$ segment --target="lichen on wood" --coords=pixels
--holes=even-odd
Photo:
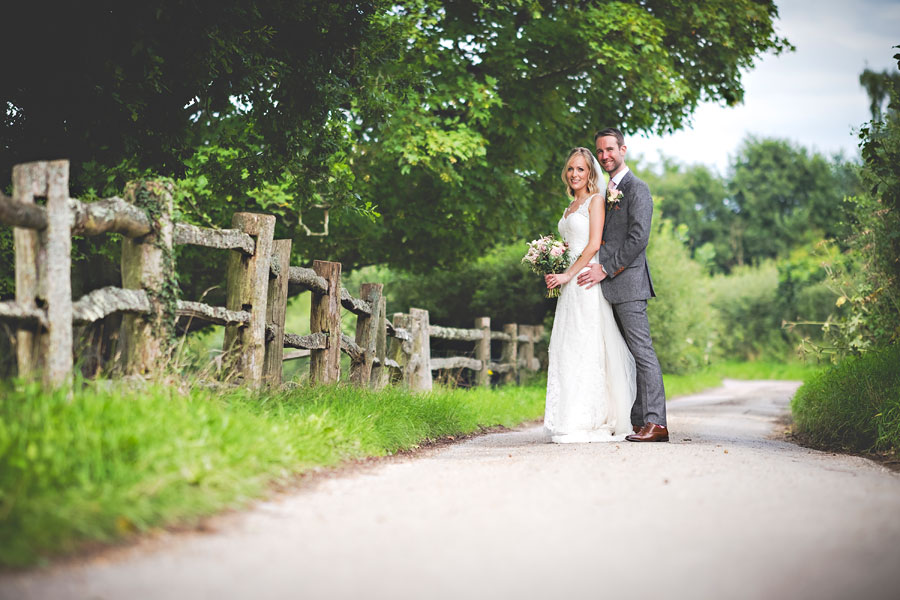
[[[428,328],[430,337],[444,339],[464,341],[477,341],[482,339],[484,334],[482,330],[478,329],[469,329],[446,327],[432,325]]]
[[[246,233],[237,229],[220,229],[204,228],[184,223],[179,223],[175,225],[174,243],[179,244],[188,244],[211,248],[226,249],[238,249],[248,255],[254,254],[256,243],[252,237]]]
[[[124,312],[136,314],[148,314],[152,311],[149,297],[145,291],[140,289],[125,289],[111,286],[95,290],[83,296],[73,304],[73,322],[77,324],[89,324],[100,320],[116,312]]]
[[[316,274],[314,270],[309,268],[291,266],[289,269],[289,283],[292,285],[299,285],[312,292],[322,294],[326,293],[327,289],[327,283],[324,278]]]
[[[341,334],[341,350],[349,356],[352,362],[360,362],[364,358],[365,350],[357,344],[354,339],[345,334]]]
[[[483,368],[481,361],[470,357],[457,356],[456,357],[430,358],[430,369],[433,370],[463,368],[467,368],[472,370],[479,371]]]
[[[245,324],[250,322],[250,313],[246,311],[232,311],[224,307],[212,306],[199,302],[178,300],[177,304],[176,313],[179,318],[199,318],[218,325],[236,325]]]
[[[301,336],[301,335],[287,333],[284,334],[284,346],[292,348],[313,350],[326,348],[328,343],[328,334],[323,332],[319,332]]]
[[[44,207],[38,205],[25,203],[16,201],[0,192],[0,223],[11,226],[29,229],[40,230],[46,228],[47,224],[46,212]]]
[[[35,324],[46,329],[48,323],[45,310],[35,307],[23,307],[13,301],[0,302],[0,320],[16,322],[23,324]]]
[[[346,288],[341,288],[341,305],[351,312],[357,315],[368,316],[372,314],[372,309],[369,303],[353,296],[349,292]]]
[[[106,233],[119,233],[130,238],[137,238],[147,235],[153,231],[153,227],[147,214],[139,208],[118,197],[114,197],[93,202],[84,202],[74,199],[69,200],[74,219],[72,233],[81,235],[90,236]]]

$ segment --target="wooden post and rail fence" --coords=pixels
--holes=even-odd
[[[350,383],[378,389],[395,381],[414,390],[431,390],[433,370],[466,368],[475,371],[475,385],[488,385],[491,372],[500,373],[503,382],[514,382],[521,373],[539,369],[533,346],[544,336],[542,326],[505,324],[502,331],[492,331],[489,317],[478,318],[471,330],[430,325],[428,311],[414,308],[387,319],[382,283],[363,283],[358,299],[341,286],[341,263],[316,260],[310,268],[290,266],[291,240],[274,240],[275,216],[236,212],[230,230],[212,229],[172,221],[172,189],[160,181],[133,182],[127,186],[123,198],[116,197],[88,203],[69,198],[67,160],[26,163],[13,168],[13,197],[0,194],[0,223],[14,227],[15,261],[15,301],[0,302],[0,319],[15,325],[15,350],[19,376],[28,378],[40,374],[49,387],[67,383],[73,370],[73,325],[91,324],[117,312],[124,313],[118,347],[123,373],[151,376],[165,371],[174,347],[176,319],[194,318],[225,326],[223,350],[227,377],[253,386],[282,384],[283,361],[309,355],[309,382],[330,383],[339,381],[341,351],[350,356]],[[177,299],[173,247],[177,244],[191,244],[228,251],[225,307]],[[122,233],[122,286],[97,289],[74,301],[71,296],[71,236],[92,236],[106,233]],[[311,291],[310,335],[297,335],[284,331],[289,284]],[[431,338],[474,342],[474,357],[431,357]],[[355,339],[341,333],[341,308],[357,315]],[[500,362],[491,360],[491,341],[502,342]]]

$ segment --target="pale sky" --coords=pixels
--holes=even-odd
[[[900,45],[900,0],[775,0],[780,12],[775,29],[796,47],[795,51],[776,56],[767,53],[744,78],[745,99],[743,104],[733,108],[703,103],[695,113],[692,126],[668,136],[633,136],[627,142],[629,154],[642,154],[648,162],[657,162],[660,152],[684,164],[699,163],[710,165],[724,175],[729,160],[747,134],[787,139],[830,156],[842,149],[847,157],[858,157],[856,129],[870,119],[868,97],[858,81],[859,74],[867,67],[874,70],[897,69],[893,46]]]

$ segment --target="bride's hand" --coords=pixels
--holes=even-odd
[[[567,283],[572,279],[572,276],[566,273],[561,273],[557,274],[551,274],[545,275],[545,281],[548,289],[552,289]]]

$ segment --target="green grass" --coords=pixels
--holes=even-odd
[[[869,352],[862,356],[849,358],[807,380],[794,397],[792,407],[796,431],[803,441],[816,447],[861,452],[886,452],[900,449],[900,345],[894,345],[885,349]]]
[[[684,375],[664,374],[664,382],[668,398],[695,393],[706,389],[720,386],[724,378],[752,380],[792,380],[803,381],[820,371],[820,366],[793,362],[789,363],[760,361],[744,362],[729,361],[714,364],[698,372]]]
[[[542,416],[545,390],[539,385],[488,390],[441,390],[417,396],[392,387],[377,393],[341,386],[306,387],[275,394],[239,390],[214,392],[196,388],[183,392],[173,387],[97,382],[66,396],[64,392],[44,393],[36,386],[4,384],[0,394],[0,566],[32,565],[43,557],[76,551],[86,541],[114,541],[155,527],[184,524],[229,507],[239,507],[264,494],[268,486],[318,466],[337,465],[343,461],[410,449],[430,439],[473,432],[494,425],[512,426]]]
[[[103,381],[91,383],[70,394],[42,392],[37,385],[0,384],[0,566],[32,565],[45,557],[77,551],[85,542],[111,542],[157,527],[187,524],[226,508],[243,506],[266,493],[271,484],[290,479],[314,467],[339,465],[342,461],[397,452],[440,437],[469,433],[494,425],[513,426],[542,416],[546,384],[539,375],[528,386],[470,390],[442,389],[420,396],[393,387],[376,393],[344,386],[303,387],[279,393],[256,393],[239,388],[227,392]],[[774,378],[782,374],[798,379],[805,371],[781,365],[725,363],[691,376],[664,376],[669,397],[720,385],[722,377]]]

